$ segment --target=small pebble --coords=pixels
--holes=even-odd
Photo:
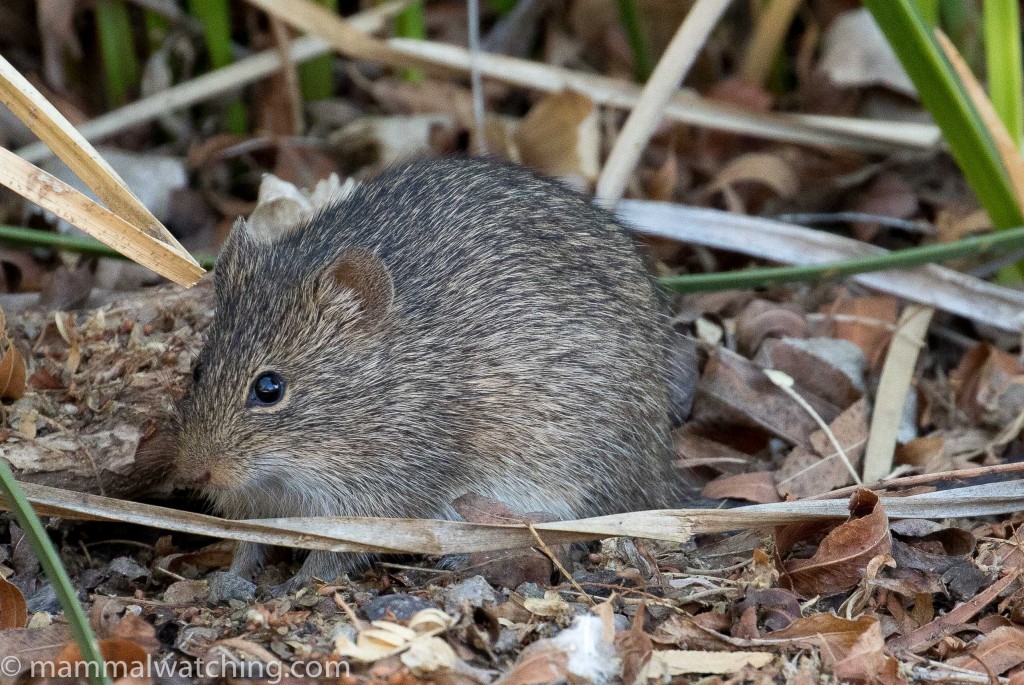
[[[483,577],[478,575],[448,588],[445,593],[444,602],[444,608],[447,613],[454,614],[462,612],[465,605],[476,609],[487,604],[497,604],[501,602],[501,598],[497,593]]]
[[[117,573],[124,576],[130,580],[135,580],[147,577],[150,575],[148,570],[133,559],[128,557],[117,557],[110,562],[108,569],[110,572]]]
[[[55,614],[62,611],[60,602],[52,585],[46,581],[26,602],[26,607],[29,613],[40,612],[44,612]]]
[[[256,587],[254,583],[244,579],[237,575],[229,572],[215,572],[208,575],[208,580],[210,592],[208,600],[211,604],[225,603],[231,600],[247,601],[255,598]]]
[[[397,620],[406,621],[419,611],[428,608],[438,608],[434,603],[422,598],[402,593],[377,597],[365,603],[361,608],[370,621],[374,621],[384,618],[389,610]]]
[[[544,599],[544,590],[535,583],[527,582],[518,586],[514,591],[525,599],[531,598],[536,599]]]

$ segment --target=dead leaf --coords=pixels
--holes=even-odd
[[[514,136],[523,163],[545,174],[558,178],[579,178],[589,185],[595,182],[600,172],[600,134],[597,117],[597,108],[588,96],[572,91],[564,91],[547,96],[533,106],[528,114],[519,124]]]
[[[875,179],[864,192],[853,200],[848,209],[853,212],[899,218],[911,218],[919,209],[918,197],[912,185],[901,176],[893,172],[884,172]],[[852,226],[854,234],[861,241],[870,242],[875,238],[879,230],[879,224],[870,222],[854,222]]]
[[[988,343],[980,343],[964,355],[956,369],[950,375],[950,381],[955,393],[957,407],[964,411],[975,425],[984,424],[1000,427],[1009,424],[1024,408],[1024,373],[1016,357],[996,348]]]
[[[713,611],[709,611],[692,617],[673,613],[669,618],[661,623],[651,635],[652,642],[662,645],[671,645],[710,650],[728,649],[732,646],[727,635],[723,634],[728,632],[732,624],[732,617]]]
[[[800,186],[798,177],[791,164],[778,155],[767,153],[751,153],[734,158],[719,171],[705,190],[705,196],[709,197],[719,192],[723,193],[727,207],[730,211],[738,213],[747,213],[748,201],[740,197],[738,185],[749,184],[770,188],[777,197],[788,199],[796,195]]]
[[[781,501],[775,482],[773,471],[762,471],[721,477],[707,484],[702,491],[701,496],[714,499],[723,499],[727,498],[743,500],[756,503],[765,503]]]
[[[882,506],[875,495],[869,491],[860,491],[850,498],[852,508],[859,498],[864,503],[858,506],[870,509],[870,513],[852,519],[836,527],[822,540],[811,559],[792,559],[783,563],[783,576],[780,580],[780,585],[790,588],[803,597],[811,597],[817,595],[833,595],[853,588],[859,583],[868,564],[875,556],[890,554],[892,544],[888,526],[888,519]],[[784,545],[779,545],[780,555],[784,553]],[[785,536],[785,532],[779,532],[776,537]]]
[[[881,85],[908,96],[916,97],[916,90],[882,32],[867,9],[860,8],[841,13],[825,30],[822,41],[822,54],[818,67],[834,83],[842,87],[853,88]]]
[[[891,651],[897,655],[903,652],[918,654],[925,651],[943,638],[957,631],[974,616],[992,602],[1017,579],[1018,573],[1010,573],[993,583],[982,592],[935,619],[930,623],[910,633],[891,640],[888,644]]]
[[[862,380],[864,360],[859,350],[847,341],[834,339],[816,338],[809,340],[799,340],[785,338],[765,340],[754,360],[757,364],[784,372],[795,380],[798,386],[807,390],[838,408],[848,408],[863,396],[862,386],[853,379]]]
[[[20,589],[16,586],[0,577],[0,632],[14,628],[24,628],[27,624],[28,618],[26,601]]]
[[[1024,630],[1015,626],[1002,626],[983,636],[968,655],[951,659],[945,662],[952,666],[973,670],[982,673],[1000,675],[1024,663]]]
[[[31,665],[28,659],[22,658],[27,654],[31,654],[33,660],[39,664],[49,664],[59,655],[66,644],[73,638],[70,626],[64,623],[52,623],[44,627],[34,628],[16,628],[3,630],[0,634],[0,658],[13,657],[21,658],[18,664],[23,672],[27,672]],[[9,672],[5,668],[0,673],[0,684],[11,685],[18,681],[19,673]]]
[[[469,558],[469,565],[495,587],[515,588],[527,581],[542,586],[549,584],[554,568],[552,562],[546,555],[534,548],[472,553]],[[554,516],[540,512],[521,513],[501,502],[469,492],[457,498],[451,504],[464,520],[473,523],[536,523],[555,520]],[[550,549],[562,563],[569,563],[568,546],[554,545]]]
[[[842,458],[824,431],[818,429],[808,437],[813,449],[798,446],[791,451],[775,474],[778,491],[781,495],[799,499],[824,493],[851,484],[852,477]],[[866,447],[868,432],[865,399],[861,399],[839,415],[830,425],[830,429],[854,468],[858,469]]]
[[[769,380],[761,367],[726,349],[720,347],[709,359],[698,384],[692,421],[697,425],[718,426],[732,424],[758,427],[794,445],[809,445],[809,435],[820,429],[814,419],[789,396]],[[839,413],[839,409],[802,388],[796,389],[826,423],[834,420]]]
[[[732,651],[706,652],[679,650],[660,650],[653,653],[649,675],[653,678],[664,679],[672,676],[688,674],[737,674],[747,667],[757,669],[767,667],[777,656],[769,652]]]
[[[27,370],[25,362],[19,349],[11,340],[6,331],[4,318],[2,310],[0,310],[0,400],[15,401],[21,398],[25,392]]]
[[[833,669],[838,678],[855,682],[906,683],[898,673],[898,663],[885,654],[881,627],[877,618],[865,615],[856,620],[847,620],[824,612],[799,619],[786,628],[767,634],[767,638],[774,641],[791,640],[796,643],[817,646],[824,663]]]
[[[672,436],[679,460],[674,463],[677,467],[682,469],[706,466],[727,473],[735,472],[747,467],[751,462],[751,456],[729,446],[691,432],[686,425],[674,431]]]
[[[146,650],[141,646],[129,640],[121,638],[108,638],[99,640],[99,646],[104,661],[108,662],[109,674],[118,685],[140,685],[151,683],[152,679],[147,675],[149,662]],[[58,674],[65,670],[73,672],[76,664],[80,664],[84,661],[77,643],[71,642],[65,646],[55,660],[55,667]]]
[[[845,297],[837,300],[825,308],[822,313],[836,315],[832,322],[835,337],[847,340],[855,344],[864,352],[870,369],[875,370],[880,368],[895,327],[899,303],[896,298],[887,296],[875,296],[871,297]]]
[[[651,639],[645,632],[643,626],[646,613],[642,604],[634,616],[630,630],[619,633],[614,639],[615,645],[622,663],[622,685],[637,685],[652,657],[653,647]]]
[[[749,587],[743,600],[736,605],[736,612],[744,613],[750,609],[754,610],[758,625],[762,625],[769,631],[775,631],[784,628],[800,618],[802,614],[799,598],[790,591],[779,588],[774,588],[759,590]],[[760,637],[759,634],[752,637]]]
[[[735,337],[739,351],[752,358],[767,338],[804,338],[807,331],[806,315],[793,304],[782,304],[760,299],[754,299],[747,304],[736,319]]]

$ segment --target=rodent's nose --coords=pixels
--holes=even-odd
[[[198,485],[203,485],[207,484],[211,481],[212,477],[211,471],[208,469],[200,473],[200,474],[196,480]]]

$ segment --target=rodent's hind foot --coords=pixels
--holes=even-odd
[[[299,571],[291,578],[285,582],[270,588],[271,597],[280,597],[302,588],[315,578],[330,583],[344,573],[367,569],[371,562],[370,557],[361,554],[337,553],[316,550],[308,555]]]

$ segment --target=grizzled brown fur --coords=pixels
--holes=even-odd
[[[199,358],[197,379],[180,406],[178,473],[187,482],[202,488],[220,510],[233,518],[335,515],[451,518],[451,501],[466,492],[489,496],[525,511],[545,511],[565,518],[677,506],[685,501],[684,486],[672,467],[666,352],[669,330],[654,284],[627,234],[611,215],[559,185],[519,168],[483,160],[420,161],[385,173],[272,242],[261,240],[241,222],[233,232],[216,267],[216,315]],[[245,406],[254,379],[265,370],[275,370],[287,383],[283,400],[271,407]],[[314,551],[295,580],[330,579],[349,564],[340,556]],[[233,571],[251,574],[263,560],[261,548],[245,543],[236,556]]]

